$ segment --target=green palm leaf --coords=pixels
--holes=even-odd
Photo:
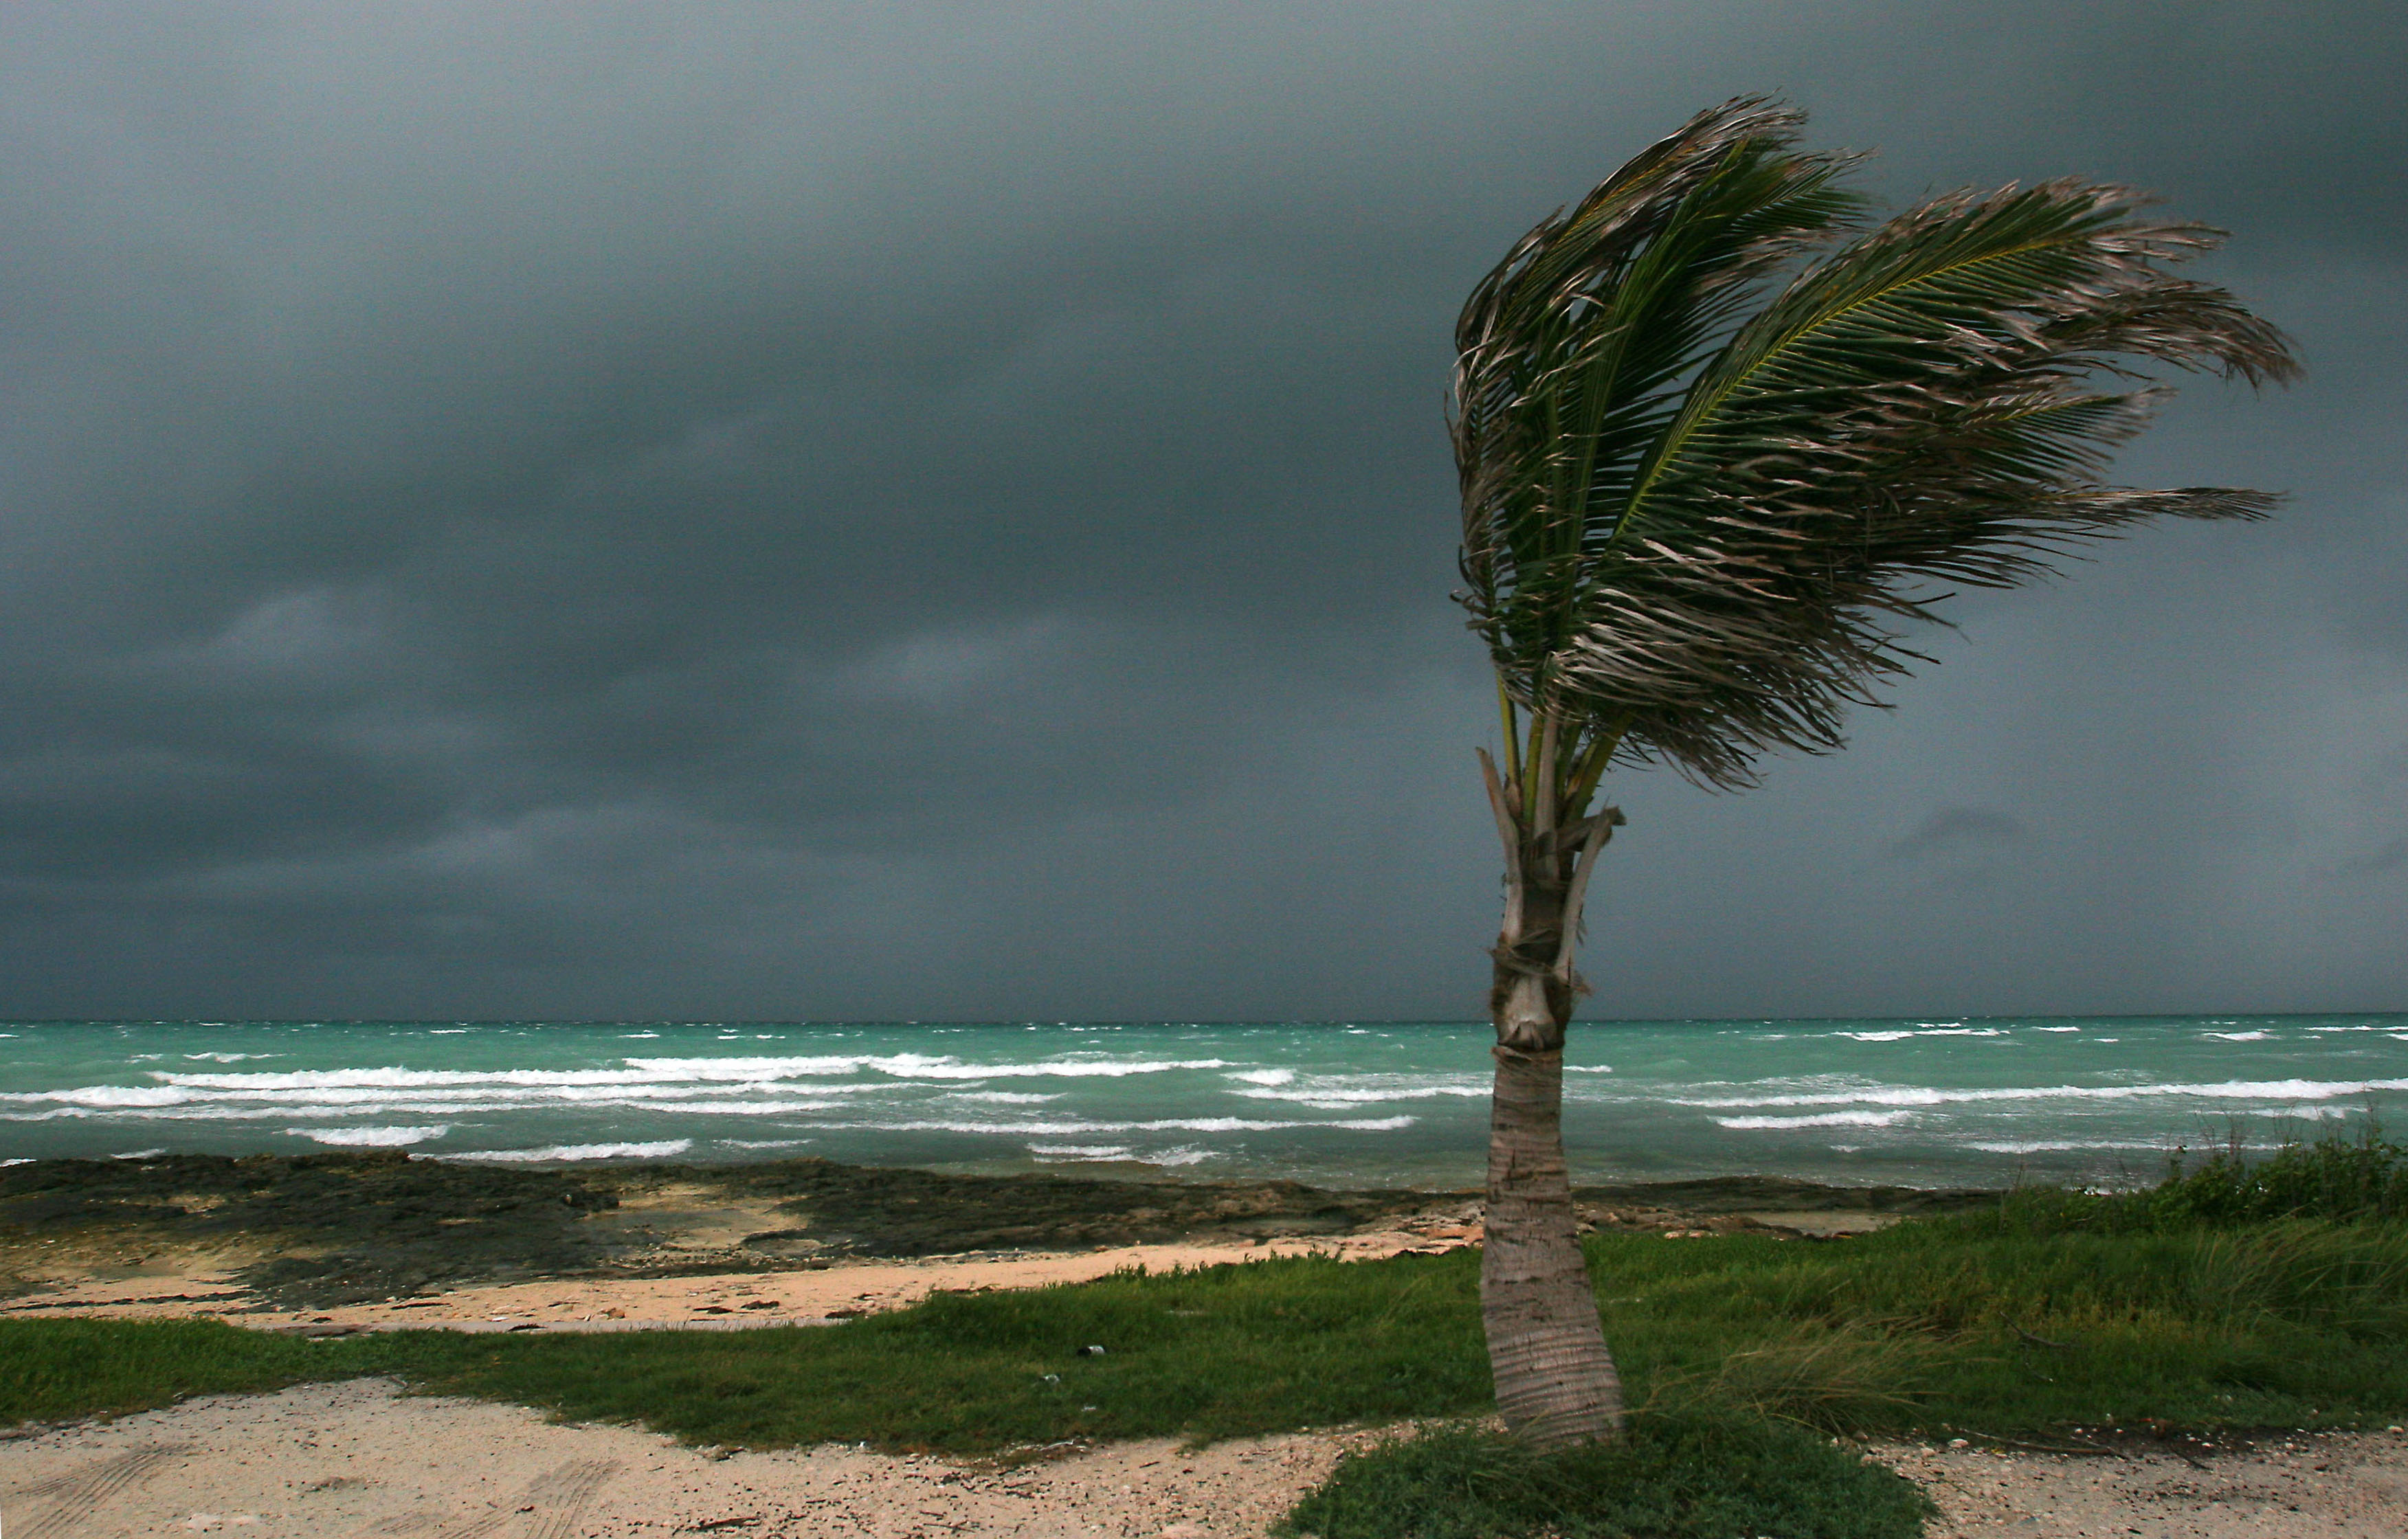
[[[2174,277],[2168,267],[2217,244],[2219,231],[2143,220],[2143,200],[2126,189],[2065,181],[1932,199],[1813,262],[1768,299],[1766,278],[1845,223],[1853,204],[1832,182],[1845,162],[1791,151],[1796,117],[1746,100],[1703,114],[1599,187],[1571,214],[1542,222],[1474,292],[1458,329],[1455,442],[1464,497],[1466,601],[1511,701],[1563,728],[1562,789],[1574,811],[1607,760],[1663,761],[1713,786],[1748,785],[1763,750],[1837,748],[1844,711],[1917,658],[1900,644],[1899,621],[1928,619],[1936,583],[2004,587],[2030,579],[2071,546],[2158,517],[2260,518],[2274,499],[2232,488],[2143,492],[2101,483],[2109,451],[2145,424],[2157,395],[2135,373],[2154,362],[2263,382],[2297,373],[2285,338],[2219,289]]]

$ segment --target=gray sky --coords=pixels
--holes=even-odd
[[[1470,756],[1492,719],[1484,659],[1451,605],[1455,509],[1440,411],[1454,311],[1514,235],[1699,107],[1774,90],[1809,111],[1813,143],[1878,150],[1869,183],[1894,203],[1957,185],[2076,173],[2138,183],[2236,235],[2212,272],[2300,339],[2309,382],[2269,397],[2196,383],[2121,469],[2135,482],[2256,484],[2295,494],[2279,524],[2150,530],[2049,588],[1959,602],[1960,635],[1835,758],[1778,762],[1761,791],[1713,797],[1664,774],[1620,777],[1629,816],[1592,900],[1594,1015],[2408,1009],[2408,27],[2395,4],[1736,5],[119,6],[87,1],[0,13],[0,1015],[1084,1018],[1464,1017],[1479,1010],[1496,914],[1495,852]]]

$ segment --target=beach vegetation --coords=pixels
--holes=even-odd
[[[1850,1446],[1790,1424],[1726,1417],[1647,1417],[1635,1418],[1627,1439],[1543,1451],[1486,1427],[1455,1426],[1428,1430],[1344,1456],[1331,1476],[1291,1511],[1280,1532],[1323,1539],[1493,1539],[1504,1535],[1552,1535],[1566,1539],[1723,1539],[1761,1534],[1794,1539],[1919,1539],[1933,1505],[1913,1483]]]
[[[2408,1218],[2408,1147],[2386,1138],[2378,1122],[2369,1117],[2353,1136],[2331,1135],[2310,1142],[2289,1141],[2262,1155],[2254,1152],[2239,1133],[2207,1149],[2202,1159],[2180,1147],[2169,1156],[2166,1176],[2156,1185],[2121,1190],[2089,1191],[2034,1185],[2013,1190],[1993,1216],[1999,1226],[2045,1232],[2069,1231],[2131,1233],[2307,1219],[2340,1221]]]
[[[1495,1408],[1479,1319],[1476,1251],[1360,1262],[1297,1258],[1033,1290],[953,1294],[832,1327],[616,1333],[398,1332],[312,1341],[206,1321],[0,1320],[0,1422],[49,1421],[323,1378],[391,1374],[420,1389],[529,1404],[570,1419],[639,1421],[695,1442],[776,1447],[835,1441],[973,1455],[1060,1442],[1167,1435],[1206,1440],[1310,1428],[1486,1416]],[[2343,1425],[2408,1413],[2408,1223],[2308,1218],[2132,1233],[2028,1227],[1977,1214],[1914,1220],[1855,1240],[1811,1242],[1744,1233],[1671,1241],[1651,1234],[1593,1234],[1584,1242],[1604,1319],[1621,1347],[1635,1418],[1784,1423],[1830,1435],[2006,1435],[2054,1443],[2108,1427],[2244,1428]]]
[[[2159,364],[2258,384],[2298,372],[2285,337],[2222,290],[2176,276],[2177,264],[2214,248],[2221,232],[2157,218],[2133,190],[2071,179],[1940,194],[1876,225],[1843,182],[1854,158],[1798,150],[1800,115],[1762,99],[1740,99],[1700,114],[1524,235],[1474,288],[1457,322],[1451,426],[1462,507],[1461,600],[1492,661],[1499,699],[1500,751],[1479,755],[1504,858],[1503,918],[1492,958],[1495,1084],[1482,1305],[1498,1408],[1510,1428],[1545,1447],[1613,1435],[1626,1400],[1582,1261],[1561,1144],[1561,1049],[1584,981],[1574,966],[1586,894],[1599,856],[1625,816],[1598,796],[1609,768],[1666,764],[1713,790],[1749,787],[1766,752],[1838,749],[1845,713],[1927,659],[1906,644],[1948,586],[2014,587],[2049,572],[2051,558],[2160,518],[2259,519],[2275,499],[2229,487],[2144,491],[2104,482],[2111,450],[2143,429],[2163,392],[2144,373]]]
[[[1543,1449],[1499,1431],[1483,1337],[1475,1250],[1359,1262],[1294,1258],[1024,1290],[955,1293],[831,1327],[620,1333],[398,1332],[312,1340],[203,1320],[0,1320],[0,1425],[50,1422],[308,1382],[382,1375],[416,1390],[518,1403],[566,1420],[641,1424],[697,1445],[759,1449],[836,1443],[1012,1461],[1127,1437],[1215,1438],[1382,1424],[1398,1434],[1354,1452],[1295,1513],[1292,1532],[1345,1539],[1480,1534],[1793,1535],[1805,1539],[1886,1539],[1914,1533],[1925,1507],[1912,1487],[1862,1458],[1866,1439],[1924,1438],[2086,1456],[2166,1444],[2186,1451],[2262,1430],[2384,1424],[2408,1416],[2408,1221],[2298,1217],[2251,1223],[2165,1218],[2149,1228],[2062,1221],[2093,1196],[2030,1192],[2000,1210],[1921,1218],[1846,1241],[1599,1233],[1584,1241],[1603,1319],[1620,1351],[1632,1402],[1625,1438]]]

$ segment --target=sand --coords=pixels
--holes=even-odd
[[[2401,1539],[2408,1534],[2408,1434],[2388,1432],[2298,1435],[2265,1442],[2250,1451],[2187,1458],[2167,1453],[2100,1459],[1968,1448],[1885,1447],[1876,1452],[1885,1461],[1922,1484],[1944,1513],[1927,1539],[1988,1539],[1992,1536],[2030,1536],[2034,1539]]]
[[[406,1535],[436,1539],[566,1539],[717,1532],[754,1539],[791,1535],[1255,1535],[1328,1471],[1343,1440],[1312,1436],[1246,1439],[1187,1454],[1168,1439],[1123,1444],[1010,1469],[832,1447],[802,1451],[703,1452],[638,1429],[548,1425],[529,1410],[460,1400],[401,1397],[391,1383],[374,1380],[296,1388],[272,1396],[213,1399],[0,1445],[0,1513],[10,1539],[114,1539],[209,1532],[242,1539]]]
[[[878,1454],[849,1446],[760,1452],[691,1448],[637,1428],[553,1425],[523,1407],[401,1394],[390,1381],[361,1380],[250,1397],[213,1397],[165,1410],[0,1441],[0,1516],[11,1539],[108,1539],[211,1532],[236,1539],[595,1539],[721,1533],[757,1539],[859,1534],[877,1539],[1032,1535],[1248,1539],[1265,1531],[1367,1432],[1239,1439],[1191,1451],[1168,1439],[1110,1445],[1010,1467]],[[2248,1453],[2087,1460],[1963,1449],[1881,1448],[1876,1455],[1927,1486],[1944,1511],[1929,1539],[2396,1539],[2408,1533],[2408,1435],[2375,1433],[2288,1438]]]
[[[1088,1280],[1135,1267],[1158,1272],[1282,1256],[1318,1254],[1352,1260],[1440,1251],[1479,1242],[1481,1228],[1457,1222],[1343,1235],[1235,1244],[1178,1243],[1102,1247],[1087,1251],[943,1257],[845,1263],[820,1270],[712,1273],[681,1276],[557,1279],[462,1286],[434,1294],[301,1311],[266,1307],[231,1271],[197,1268],[61,1282],[0,1304],[0,1318],[218,1318],[248,1328],[316,1330],[440,1328],[580,1330],[811,1324],[910,1305],[936,1291],[1025,1288]]]

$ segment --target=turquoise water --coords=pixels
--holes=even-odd
[[[160,1021],[0,1023],[0,1158],[388,1148],[440,1158],[542,1161],[651,1158],[717,1161],[812,1154],[848,1161],[999,1171],[1039,1168],[1218,1176],[1275,1175],[1331,1185],[1476,1186],[1484,1165],[1489,1029],[1481,1023],[788,1024]],[[2408,1091],[2408,1016],[1621,1022],[1579,1025],[1568,1053],[1566,1131],[1578,1180],[1756,1174],[1931,1185],[2000,1183],[2017,1176],[2108,1183],[2155,1177],[2168,1150],[2241,1137],[2262,1144],[2348,1127]]]

